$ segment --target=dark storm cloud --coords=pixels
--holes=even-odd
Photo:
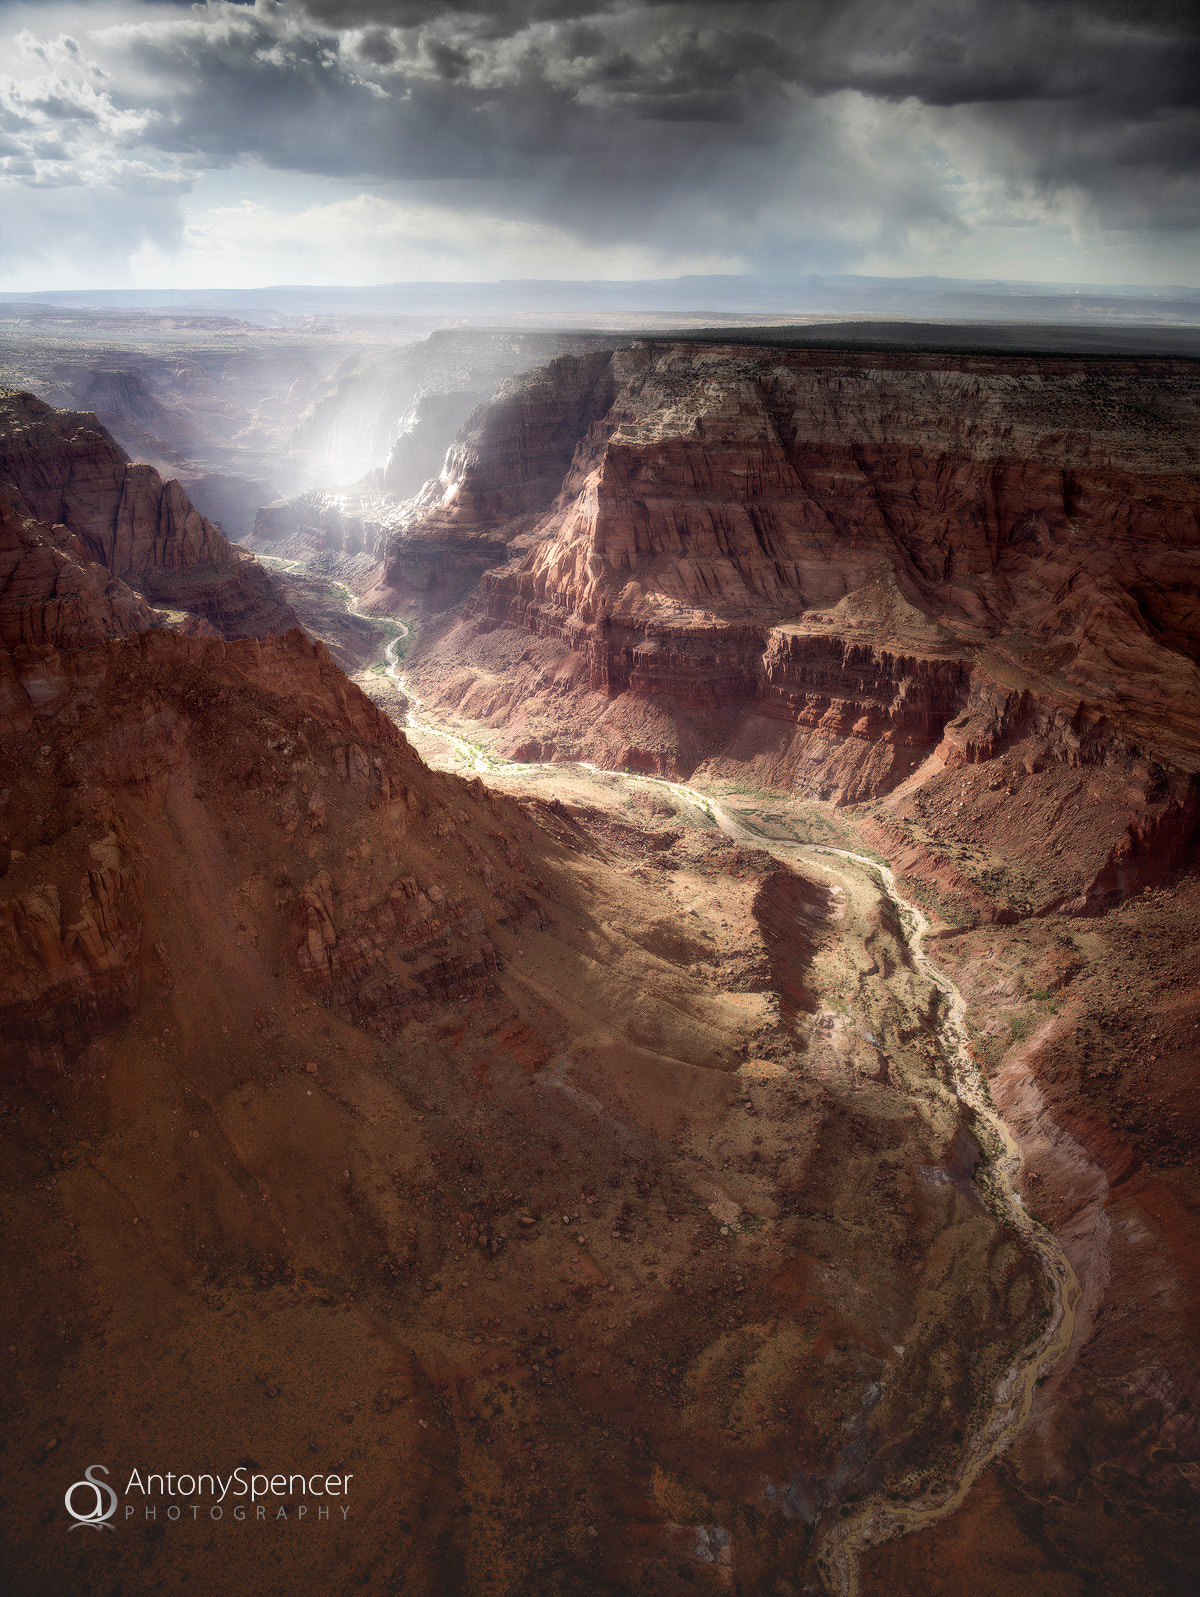
[[[814,237],[823,218],[834,234],[879,244],[914,226],[963,226],[964,205],[1052,210],[1097,229],[1178,229],[1196,217],[1200,60],[1196,15],[1184,5],[1062,0],[815,0],[650,4],[617,0],[523,0],[475,5],[448,0],[266,0],[169,9],[126,5],[119,25],[91,34],[93,61],[51,52],[39,78],[9,93],[16,149],[10,171],[28,181],[70,183],[116,152],[133,184],[156,162],[176,175],[250,161],[274,168],[366,182],[457,182],[507,216],[560,222],[596,239],[758,224],[745,249],[765,261],[796,237]]]
[[[399,27],[419,26],[447,17],[470,17],[481,28],[495,34],[519,31],[533,22],[591,15],[604,10],[634,10],[634,6],[604,5],[602,0],[592,6],[581,6],[578,0],[513,0],[509,3],[491,4],[472,4],[466,0],[397,0],[393,3],[371,0],[301,0],[301,9],[315,20],[341,29],[374,22]]]
[[[771,125],[781,87],[777,44],[739,29],[714,29],[703,35],[650,29],[632,50],[611,33],[577,20],[480,44],[475,34],[377,28],[343,36],[297,29],[282,8],[239,10],[227,6],[204,23],[172,29],[138,25],[121,30],[124,54],[160,92],[141,101],[152,120],[146,138],[163,151],[222,163],[252,157],[283,168],[360,178],[540,177],[575,154],[587,165],[578,175],[588,188],[608,180],[650,186],[698,163],[690,151],[698,142],[716,159],[729,139],[757,142]],[[640,119],[732,125],[734,132],[662,132],[651,141],[633,123]]]

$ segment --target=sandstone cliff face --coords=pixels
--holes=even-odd
[[[405,499],[421,491],[427,481],[439,475],[448,446],[472,412],[492,396],[491,386],[419,394],[398,421],[383,470],[382,487],[398,499]]]
[[[545,510],[554,500],[571,459],[576,436],[603,407],[601,379],[609,356],[602,351],[555,361],[540,392],[525,378],[506,383],[492,404],[474,408],[481,393],[460,390],[420,394],[397,424],[399,429],[382,473],[374,472],[353,490],[335,493],[308,492],[260,509],[253,529],[252,545],[278,556],[319,561],[321,569],[368,574],[362,555],[382,567],[365,600],[369,609],[407,602],[436,613],[473,591],[485,569],[505,557],[509,539],[519,534],[528,515]],[[455,426],[467,417],[456,441]]]
[[[9,393],[0,396],[0,483],[17,512],[40,524],[66,527],[86,558],[141,592],[153,604],[202,616],[226,636],[261,635],[296,625],[296,618],[267,572],[245,551],[229,543],[218,527],[200,516],[177,481],[164,482],[153,467],[131,463],[91,414],[55,411],[32,396]]]
[[[258,513],[250,539],[251,547],[281,557],[320,562],[319,570],[351,579],[368,579],[392,542],[414,519],[408,501],[440,475],[460,427],[507,380],[560,352],[586,354],[609,348],[612,341],[589,335],[496,333],[444,329],[402,349],[347,363],[328,393],[312,406],[291,440],[293,454],[347,487],[332,491],[313,489],[265,505]],[[457,561],[448,550],[426,549],[427,565],[419,574],[411,559],[405,571],[406,588],[439,609],[471,589],[495,550],[474,548]],[[517,477],[527,472],[528,449],[517,447],[508,464]]]
[[[198,515],[177,482],[164,483],[153,467],[132,464],[91,414],[56,411],[30,396],[12,396],[4,400],[0,438],[0,474],[37,520],[69,526],[82,542],[89,557],[119,576],[156,566],[171,570],[202,563],[219,564],[231,558],[232,547],[218,529]]]
[[[279,1572],[297,1586],[372,1585],[383,1566],[426,1592],[815,1587],[814,1546],[847,1499],[953,1471],[962,1435],[1037,1322],[1045,1283],[973,1184],[974,1150],[944,1088],[931,990],[866,876],[819,863],[805,876],[692,824],[654,795],[603,812],[512,800],[425,768],[395,728],[299,633],[258,641],[141,631],[132,591],[85,559],[80,540],[21,515],[5,546],[5,738],[0,747],[0,1034],[14,1257],[0,1342],[17,1349],[13,1434],[44,1439],[0,1501],[6,1543],[29,1591],[85,1589],[95,1572],[90,1538],[46,1535],[41,1509],[62,1499],[62,1458],[142,1456],[149,1425],[163,1457],[182,1457],[200,1433],[218,1458],[242,1456],[248,1413],[291,1459],[362,1456],[366,1522],[388,1528],[324,1552],[281,1541]],[[913,527],[856,583],[856,529],[794,541],[791,575],[732,545],[703,495],[669,483],[653,549],[570,553],[589,506],[545,495],[552,470],[495,505],[518,557],[427,653],[439,692],[557,753],[567,746],[837,796],[883,793],[864,815],[915,880],[934,856],[978,911],[1067,907],[1090,871],[1100,903],[1166,866],[1195,823],[1187,709],[1169,697],[1186,678],[1193,609],[1170,536],[1141,577],[1079,569],[1086,524],[1053,523],[1063,555],[1053,593],[1006,556],[954,584],[917,558],[938,471],[914,491]],[[1034,1423],[951,1520],[874,1553],[863,1590],[1050,1590],[1067,1566],[1098,1592],[1187,1590],[1194,1425],[1194,1084],[1196,891],[1191,880],[1099,919],[946,929],[978,1046],[1029,1035],[1031,1047],[988,1056],[995,1096],[1040,1146],[1026,1193],[1061,1228],[1088,1295],[1075,1347],[1038,1396]],[[208,1548],[114,1535],[112,1579],[168,1587],[212,1583]],[[258,1543],[226,1541],[219,1584],[247,1590],[262,1576]],[[559,459],[563,441],[515,406],[504,426]],[[577,597],[525,577],[550,570],[559,530]],[[703,583],[677,550],[695,519],[708,552]],[[607,415],[588,423],[573,460],[603,459]],[[113,1403],[154,1371],[153,1404]],[[1025,849],[1036,883],[998,881]],[[793,612],[788,594],[820,590],[826,603]],[[712,1563],[717,1526],[734,1563]],[[1128,483],[1104,512],[1119,524]]]
[[[0,495],[0,645],[10,650],[24,646],[85,647],[151,627],[154,617],[142,596],[87,558],[79,539],[63,527],[49,527],[26,518],[4,497]]]
[[[0,899],[0,945],[4,952],[7,973],[0,1005],[0,1030],[5,1068],[26,1071],[76,1057],[93,1038],[104,1035],[132,1013],[139,997],[142,923],[138,866],[122,848],[116,832],[98,827],[95,841],[73,840],[75,848],[57,850],[54,863],[58,881],[38,880]],[[5,867],[19,884],[27,855],[4,840]]]
[[[436,474],[460,424],[476,404],[492,395],[503,382],[562,353],[610,346],[613,340],[591,335],[505,332],[444,328],[400,348],[346,360],[333,374],[327,391],[314,400],[295,428],[290,444],[292,454],[323,465],[325,478],[348,483],[390,460],[386,489],[401,499],[420,489],[427,477]]]
[[[885,795],[919,770],[987,764],[1021,744],[1021,758],[1112,768],[1150,752],[1189,777],[1200,767],[1200,497],[1195,470],[1198,395],[1189,364],[849,354],[646,344],[582,362],[559,362],[515,385],[471,420],[410,524],[394,538],[382,578],[390,596],[435,611],[471,580],[470,559],[494,561],[458,617],[428,633],[414,660],[414,681],[431,701],[504,729],[509,749],[673,772],[746,773],[810,796],[855,803]],[[1189,838],[1194,792],[1182,795],[1176,848]],[[430,601],[430,571],[449,566],[456,576]]]
[[[278,558],[301,561],[331,572],[346,573],[359,568],[369,574],[382,557],[400,516],[394,500],[380,493],[351,491],[332,493],[310,490],[291,498],[267,504],[257,511],[250,540],[251,547]]]
[[[231,472],[206,472],[199,475],[186,474],[180,476],[180,482],[194,506],[209,520],[218,524],[226,536],[239,543],[250,537],[259,508],[274,501],[278,496],[278,489],[267,481]]]
[[[562,357],[543,370],[506,383],[493,402],[471,415],[447,455],[441,476],[427,484],[388,551],[379,583],[367,601],[369,605],[408,600],[432,611],[443,610],[472,590],[485,569],[506,557],[510,547],[555,500],[572,460],[577,441],[605,412],[611,400],[608,351]]]

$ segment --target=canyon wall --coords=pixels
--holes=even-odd
[[[298,421],[329,386],[329,376],[346,346],[298,337],[265,342],[264,334],[244,323],[200,320],[191,340],[181,340],[176,327],[165,332],[165,349],[137,348],[137,328],[125,328],[132,347],[103,347],[91,354],[77,348],[72,358],[56,361],[40,381],[30,384],[58,404],[94,413],[128,451],[171,470],[253,474],[278,468]]]
[[[384,558],[392,539],[415,520],[410,501],[438,477],[457,432],[506,380],[559,352],[606,353],[613,340],[591,335],[491,333],[465,329],[437,331],[426,340],[370,358],[351,371],[307,415],[293,438],[293,451],[326,464],[326,470],[352,486],[333,491],[313,490],[266,505],[258,514],[250,541],[253,547],[281,557],[320,561],[320,569],[352,577],[368,576],[371,567],[360,557],[368,554],[372,567]],[[406,580],[447,602],[446,594],[459,598],[472,587],[496,551],[476,548],[465,564],[433,558],[421,574],[410,564]],[[530,449],[510,450],[506,467],[520,480],[529,470]]]
[[[196,510],[177,481],[164,481],[152,466],[132,463],[92,414],[55,410],[30,394],[0,393],[0,486],[16,517],[42,527],[66,529],[84,557],[141,594],[151,605],[193,617],[226,636],[263,635],[297,625],[297,618],[268,571]]]
[[[392,498],[377,491],[328,492],[310,489],[289,499],[265,504],[256,512],[251,539],[252,547],[273,557],[298,561],[321,570],[347,574],[360,568],[369,575],[376,568],[398,521],[398,508]]]
[[[1162,845],[1177,855],[1194,833],[1200,748],[1200,494],[1196,469],[1198,390],[1191,362],[838,353],[648,342],[607,354],[559,361],[508,386],[470,420],[409,522],[395,531],[370,603],[426,615],[412,680],[429,702],[494,727],[507,752],[760,783],[841,804],[883,800],[908,780],[960,769],[986,792],[1000,760],[1090,772],[1110,853],[1121,845],[1130,774],[1160,763],[1172,795]],[[1103,897],[1104,886],[1090,878],[1066,896]],[[1142,832],[1159,824],[1152,801],[1137,812]]]
[[[7,737],[42,736],[52,740],[7,809],[3,940],[8,973],[0,1006],[0,1038],[11,1069],[59,1068],[133,1012],[138,999],[146,873],[158,870],[123,805],[162,807],[186,828],[187,808],[176,810],[178,787],[200,784],[199,765],[215,756],[239,803],[255,805],[286,851],[305,838],[319,838],[330,859],[284,905],[291,927],[283,937],[301,984],[353,1021],[392,1031],[434,992],[446,1000],[475,991],[497,964],[475,897],[449,890],[418,864],[420,833],[436,840],[441,790],[457,791],[457,781],[424,770],[396,728],[346,679],[324,650],[294,630],[283,637],[235,642],[155,630],[94,646],[41,652],[38,674],[8,675],[12,693],[28,702],[2,729]],[[404,867],[372,910],[343,903],[336,860],[341,809],[348,805],[369,817],[378,809],[408,838]],[[338,729],[332,740],[322,739],[321,767],[332,786],[299,793],[292,783],[289,756],[295,737],[316,718]],[[498,873],[483,851],[471,871],[490,883],[489,912],[502,920],[530,912],[533,899],[509,869]],[[53,801],[48,782],[58,794],[56,828],[43,837],[38,807]],[[186,846],[203,850],[198,832]],[[77,732],[62,740],[68,719]]]
[[[25,517],[0,494],[0,643],[9,651],[25,646],[84,647],[150,628],[154,617],[143,597],[99,565],[89,560],[79,539],[62,526],[50,527]]]
[[[348,358],[334,374],[327,392],[315,398],[294,429],[290,450],[341,474],[335,480],[347,482],[389,460],[387,489],[405,498],[436,473],[459,425],[475,404],[491,396],[502,382],[563,352],[610,346],[614,340],[595,335],[505,332],[466,328],[441,330],[402,346]],[[420,469],[431,461],[431,471]]]

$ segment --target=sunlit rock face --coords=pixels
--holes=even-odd
[[[382,487],[397,498],[405,499],[421,491],[427,481],[438,476],[443,464],[447,446],[471,413],[491,397],[491,389],[477,387],[418,394],[396,424],[395,436],[390,444],[382,479]]]
[[[367,602],[370,607],[407,601],[426,611],[440,611],[472,592],[485,570],[515,551],[561,491],[580,438],[604,416],[612,400],[609,350],[565,358],[505,385],[493,401],[473,412],[446,455],[442,473],[426,485],[387,545],[381,574]]]
[[[648,342],[605,355],[559,361],[512,384],[471,418],[412,521],[393,536],[375,598],[427,614],[460,608],[427,627],[412,676],[429,700],[500,729],[509,750],[680,774],[706,770],[845,804],[883,798],[910,780],[961,772],[953,802],[971,812],[1010,777],[1068,770],[1085,783],[1102,823],[1070,853],[1080,871],[1055,875],[1053,897],[1096,903],[1185,846],[1196,824],[1200,720],[1200,532],[1195,457],[1197,394],[1189,363],[813,352]]]

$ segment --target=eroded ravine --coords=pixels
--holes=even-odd
[[[820,1537],[817,1559],[827,1589],[841,1597],[858,1597],[858,1557],[870,1547],[933,1523],[957,1510],[985,1467],[1016,1438],[1030,1416],[1036,1386],[1071,1346],[1081,1286],[1058,1240],[1027,1211],[1016,1188],[1022,1160],[1018,1145],[992,1103],[987,1085],[972,1055],[965,1024],[965,1002],[955,983],[930,960],[923,943],[931,927],[922,910],[900,894],[891,868],[853,850],[770,838],[743,823],[700,789],[667,779],[605,770],[583,762],[570,768],[600,777],[660,787],[705,813],[733,840],[768,852],[786,864],[808,857],[826,863],[835,858],[862,870],[896,911],[913,963],[939,992],[938,1039],[959,1102],[972,1124],[984,1157],[975,1178],[997,1215],[1040,1260],[1050,1289],[1050,1312],[1045,1324],[999,1381],[986,1418],[965,1439],[952,1480],[940,1490],[919,1492],[907,1501],[891,1500],[882,1489],[846,1514],[832,1518]],[[398,618],[391,618],[404,630],[384,651],[385,670],[410,702],[405,724],[410,731],[445,741],[472,772],[553,772],[563,767],[504,760],[423,718],[422,701],[406,682],[400,669],[399,648],[409,628]]]

